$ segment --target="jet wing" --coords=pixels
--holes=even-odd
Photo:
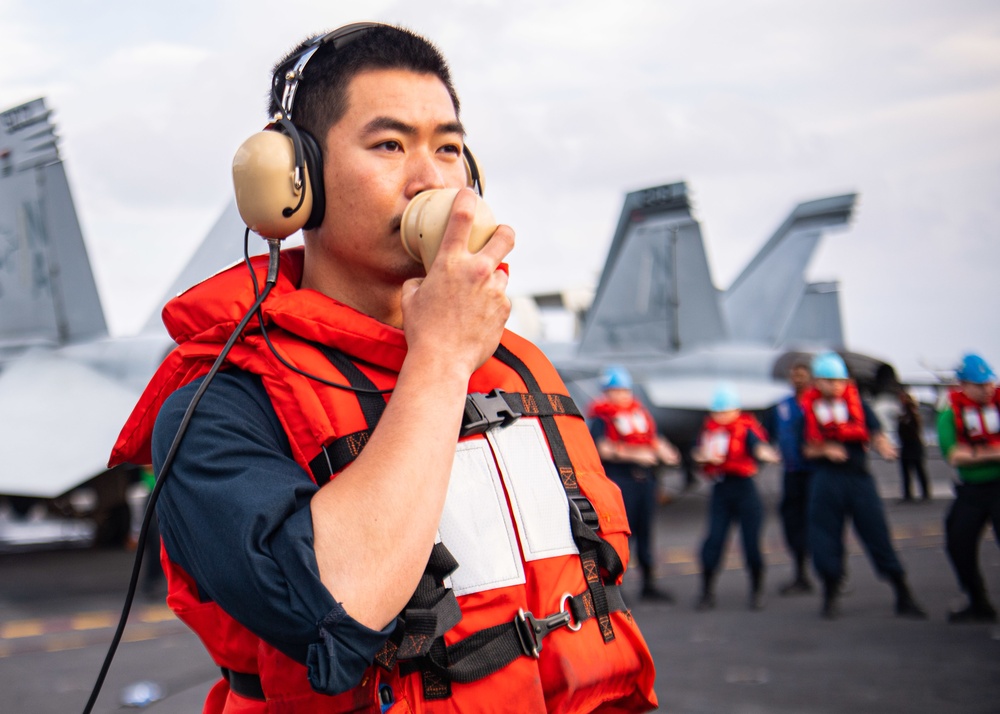
[[[37,351],[7,364],[0,373],[0,454],[4,455],[0,473],[0,493],[47,498],[57,497],[107,469],[107,456],[140,394],[85,365],[48,351]]]
[[[652,405],[659,408],[707,411],[720,380],[719,376],[703,377],[691,375],[656,377],[647,378],[643,385],[646,396]],[[725,378],[728,382],[734,385],[739,395],[743,410],[759,410],[768,408],[790,394],[789,386],[778,382],[755,380]]]

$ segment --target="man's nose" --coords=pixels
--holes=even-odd
[[[421,192],[426,190],[442,188],[446,187],[445,177],[442,171],[442,167],[433,154],[423,151],[417,151],[410,154],[408,169],[409,177],[407,188],[407,196],[411,198]]]

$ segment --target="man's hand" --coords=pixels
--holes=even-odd
[[[616,442],[604,438],[597,442],[599,456],[605,461],[627,463],[645,467],[655,466],[660,461],[654,449],[648,446],[632,445]]]
[[[952,466],[961,467],[974,466],[983,464],[1000,462],[1000,447],[993,445],[973,445],[958,443],[948,452],[947,459]]]
[[[872,440],[872,445],[882,458],[888,461],[892,461],[898,458],[898,451],[889,438],[884,433],[876,433]]]
[[[834,463],[842,463],[847,461],[848,457],[848,452],[846,447],[843,443],[834,441],[824,441],[822,451],[824,457]]]
[[[754,450],[754,455],[757,460],[766,463],[779,463],[781,460],[779,453],[772,447],[764,442],[757,444]]]
[[[508,226],[501,225],[483,248],[475,254],[469,252],[468,245],[477,200],[472,190],[464,189],[457,194],[439,252],[425,278],[409,280],[404,284],[401,301],[404,331],[410,351],[430,350],[452,362],[456,368],[470,375],[490,357],[498,346],[504,326],[510,314],[511,304],[506,295],[508,274],[497,268],[514,246],[514,231]]]
[[[676,466],[680,464],[680,454],[676,447],[668,441],[662,438],[657,437],[655,446],[659,460],[665,465],[670,466]]]
[[[710,456],[706,450],[699,446],[692,450],[692,459],[697,463],[702,464],[721,465],[725,460],[725,454],[714,453]]]

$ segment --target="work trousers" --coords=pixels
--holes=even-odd
[[[611,478],[621,491],[631,535],[630,552],[646,573],[653,571],[653,528],[655,513],[657,481],[653,469],[634,467],[631,475],[612,473]]]
[[[901,457],[899,462],[902,487],[902,497],[906,500],[912,499],[911,478],[911,474],[915,473],[919,483],[922,497],[926,499],[930,497],[929,484],[924,461],[924,457]]]
[[[985,592],[985,586],[978,563],[978,552],[981,536],[988,521],[992,521],[993,531],[998,544],[1000,544],[1000,481],[975,484],[962,483],[956,486],[956,497],[945,520],[947,552],[961,587],[971,598],[976,598]]]
[[[851,519],[855,530],[875,570],[880,576],[891,579],[905,572],[892,544],[881,498],[877,492],[873,478],[867,471],[849,467],[821,466],[813,473],[809,499],[808,521],[809,545],[816,571],[825,581],[838,581],[843,577],[844,563],[844,531],[847,518]]]
[[[797,562],[803,561],[808,553],[808,538],[807,527],[808,501],[811,471],[785,471],[783,478],[783,492],[780,507],[780,512],[785,540],[789,550]]]
[[[710,500],[708,533],[701,550],[703,573],[714,573],[718,568],[723,555],[730,526],[734,520],[738,520],[740,525],[745,566],[752,573],[760,573],[764,566],[760,546],[760,535],[763,518],[763,506],[754,482],[752,478],[725,476],[715,483]]]

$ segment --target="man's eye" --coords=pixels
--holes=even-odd
[[[462,154],[462,148],[458,145],[446,145],[441,147],[440,151],[451,154],[458,155]]]
[[[394,152],[401,150],[401,144],[394,140],[390,140],[380,143],[378,146],[388,151]]]

